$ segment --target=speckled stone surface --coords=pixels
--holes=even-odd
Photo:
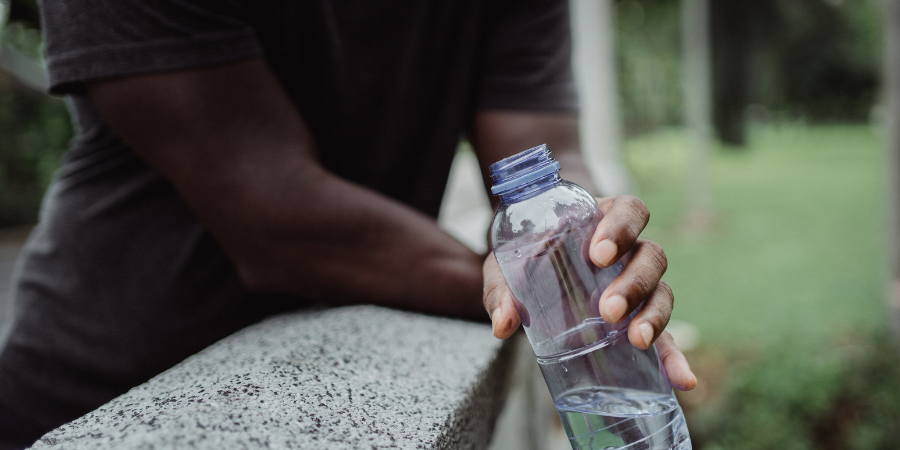
[[[32,449],[154,449],[177,448],[234,449],[264,448],[279,449],[485,449],[503,402],[513,344],[494,339],[489,326],[368,306],[358,306],[277,316],[243,330],[219,342],[89,414],[46,434]]]

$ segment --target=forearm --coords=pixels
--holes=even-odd
[[[316,144],[309,130],[262,60],[255,60],[226,66],[105,81],[89,85],[90,96],[110,125],[138,153],[168,178],[236,265],[247,285],[260,290],[288,292],[309,298],[340,302],[368,302],[446,314],[480,317],[481,263],[476,255],[440,230],[433,220],[400,203],[327,172],[318,164]]]
[[[217,230],[223,242],[233,243],[228,250],[246,282],[255,289],[292,292],[309,297],[342,303],[365,302],[420,310],[435,313],[479,317],[484,316],[478,301],[481,293],[481,261],[479,257],[438,228],[434,221],[404,205],[320,170],[319,173],[286,185],[276,201],[256,201],[253,195],[247,196],[244,205],[235,205],[236,212],[243,224],[229,224]],[[243,241],[240,236],[245,226],[251,231]]]
[[[248,172],[265,172],[258,177],[239,172],[214,171],[228,176],[205,175],[203,180],[197,180],[198,174],[171,177],[192,208],[216,237],[236,266],[244,282],[254,290],[292,293],[303,297],[337,303],[370,303],[473,318],[484,316],[479,301],[482,283],[479,257],[438,228],[434,220],[396,201],[340,178],[322,169],[315,161],[304,160],[289,148],[270,152],[281,155],[279,164],[256,167],[252,163],[242,164]],[[214,152],[242,152],[220,143]],[[289,142],[273,142],[272,145],[294,145]]]
[[[582,187],[596,197],[603,197],[602,192],[596,187],[588,170],[585,162],[578,148],[559,154],[551,148],[554,158],[560,163],[561,167],[559,174],[564,179],[572,182]]]

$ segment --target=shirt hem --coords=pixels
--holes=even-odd
[[[184,39],[172,39],[158,40],[137,44],[133,43],[101,46],[50,56],[47,61],[49,80],[49,93],[57,95],[85,93],[84,83],[100,79],[187,69],[240,61],[260,56],[264,52],[250,29],[189,37]]]

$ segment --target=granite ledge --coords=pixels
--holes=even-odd
[[[369,306],[358,306],[279,315],[247,328],[215,344],[94,411],[43,436],[32,449],[156,449],[179,448],[216,449],[486,449],[498,415],[504,403],[514,342],[494,339],[490,326]]]

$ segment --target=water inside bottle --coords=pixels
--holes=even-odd
[[[631,345],[624,332],[592,345],[553,356],[538,358],[539,367],[555,399],[555,405],[574,450],[614,449],[647,450],[687,450],[692,448],[682,412],[663,373],[659,371],[659,363],[654,347],[644,351]]]
[[[555,402],[561,420],[574,450],[626,449],[631,450],[691,450],[692,446],[682,412],[672,394],[659,394],[651,392],[616,388],[596,388],[567,393]]]

